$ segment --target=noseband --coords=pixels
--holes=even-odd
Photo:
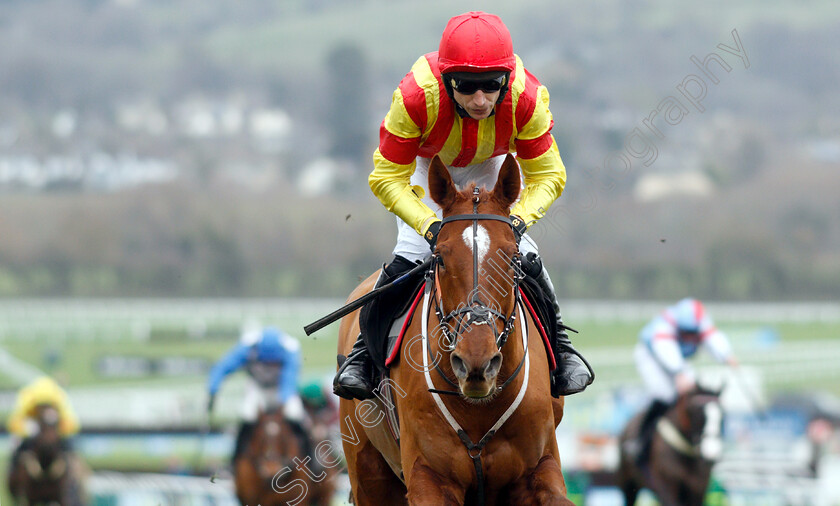
[[[501,350],[514,328],[515,320],[515,303],[510,315],[506,315],[484,303],[479,296],[478,222],[490,220],[503,222],[512,227],[510,218],[492,214],[481,214],[477,212],[479,188],[475,187],[473,194],[473,213],[449,216],[442,219],[441,228],[448,223],[459,221],[472,221],[473,255],[473,287],[466,305],[460,304],[457,308],[445,315],[437,296],[434,300],[436,315],[441,324],[440,329],[447,341],[446,348],[450,351],[454,350],[459,336],[465,332],[471,325],[488,325],[493,331],[497,348]],[[521,258],[518,252],[511,260],[514,265],[513,289],[514,293],[522,278]],[[436,254],[433,263],[433,270],[437,278],[437,268],[441,261],[440,257]],[[495,322],[500,317],[504,323],[503,331],[499,332]]]

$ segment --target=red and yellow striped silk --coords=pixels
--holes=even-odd
[[[429,158],[436,154],[450,167],[461,167],[482,162],[494,156],[515,152],[524,177],[525,189],[511,213],[521,216],[529,225],[540,219],[564,189],[566,178],[565,169],[551,131],[553,121],[549,106],[549,92],[524,67],[518,56],[509,91],[502,103],[497,105],[493,116],[482,120],[460,117],[446,92],[437,67],[437,52],[420,57],[393,94],[391,107],[380,128],[380,144],[373,157],[374,169],[369,177],[370,187],[386,208],[397,215],[422,235],[434,219],[434,212],[420,200],[423,196],[422,188],[410,186],[410,178],[415,169],[417,156]]]

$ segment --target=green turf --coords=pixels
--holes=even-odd
[[[95,367],[98,360],[105,355],[122,355],[148,357],[180,356],[205,358],[213,362],[223,355],[236,341],[231,337],[221,337],[233,334],[229,325],[207,329],[205,339],[192,339],[182,330],[183,326],[173,325],[168,332],[157,328],[147,341],[124,339],[113,341],[98,340],[94,341],[39,339],[27,342],[20,340],[7,340],[0,345],[15,357],[41,369],[46,369],[48,352],[57,353],[61,358],[57,368],[63,380],[72,386],[93,385],[147,385],[151,388],[161,388],[176,381],[203,380],[199,375],[175,378],[153,377],[142,379],[107,379],[98,376]],[[719,323],[719,327],[730,335],[736,349],[751,350],[761,335],[774,334],[783,343],[820,340],[835,341],[840,337],[840,323],[821,322],[785,323],[754,322]],[[608,352],[611,348],[627,350],[636,342],[638,332],[645,322],[610,322],[575,320],[572,315],[568,322],[581,332],[572,336],[575,345],[585,353]],[[187,465],[190,455],[183,455],[177,460],[171,456],[140,455],[135,452],[94,456],[85,459],[93,469],[112,469],[162,471],[176,464]],[[304,360],[304,376],[325,372],[334,367],[337,323],[317,333],[315,337],[305,337],[302,331],[295,332],[300,336]],[[776,386],[779,390],[791,389],[810,390],[825,389],[826,385],[817,380],[806,380]],[[312,321],[311,315],[298,315],[285,328],[296,328]],[[0,370],[0,388],[14,388],[16,384]],[[4,477],[7,457],[0,452],[0,472]],[[9,504],[5,489],[0,494],[0,504]],[[752,357],[747,353],[739,358],[748,365]],[[840,395],[840,387],[834,393]]]
[[[115,385],[136,385],[147,380],[103,378],[97,374],[96,365],[101,358],[108,355],[121,355],[153,358],[171,356],[193,357],[216,361],[234,344],[234,339],[191,339],[184,335],[173,335],[167,338],[153,338],[147,341],[125,339],[117,341],[63,341],[53,342],[43,339],[32,342],[8,341],[0,345],[15,357],[42,370],[50,371],[48,356],[52,354],[60,358],[53,372],[69,385],[76,386],[104,384]],[[749,347],[749,342],[762,332],[773,331],[785,342],[837,339],[840,335],[840,323],[824,323],[818,322],[769,324],[761,322],[743,323],[721,324],[719,328],[730,334],[736,347]],[[632,346],[636,341],[638,332],[645,322],[617,322],[569,321],[580,333],[572,335],[573,343],[582,350]],[[316,371],[320,373],[335,366],[337,324],[316,333],[314,337],[306,337],[300,332],[305,373]],[[0,388],[15,388],[17,384],[0,370]],[[157,379],[149,376],[148,381]]]

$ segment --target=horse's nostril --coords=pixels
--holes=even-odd
[[[465,378],[468,373],[466,365],[463,359],[455,353],[450,354],[450,360],[453,371],[458,378]]]
[[[501,353],[496,353],[488,362],[485,368],[485,378],[491,378],[495,377],[498,373],[500,369],[502,362],[502,357]]]

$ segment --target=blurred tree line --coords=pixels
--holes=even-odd
[[[27,154],[39,157],[73,153],[126,152],[174,160],[185,174],[175,183],[102,193],[58,189],[43,193],[0,188],[0,296],[345,296],[357,282],[389,259],[395,235],[394,220],[371,195],[365,183],[380,124],[397,84],[419,54],[435,49],[446,19],[463,9],[438,0],[421,10],[406,2],[287,1],[219,2],[139,0],[133,2],[40,0],[2,2],[0,15],[0,156]],[[532,232],[564,297],[671,298],[684,295],[733,300],[839,297],[840,293],[840,205],[836,196],[837,157],[816,159],[806,151],[811,140],[837,139],[840,71],[835,55],[840,39],[838,9],[833,2],[815,2],[807,9],[781,3],[768,10],[757,0],[730,9],[728,2],[676,6],[662,0],[610,0],[581,4],[531,0],[522,5],[492,1],[484,9],[501,14],[514,35],[517,52],[551,92],[555,137],[570,174],[566,193]],[[195,140],[175,132],[161,136],[119,130],[114,119],[122,102],[147,99],[169,112],[195,94],[222,102],[244,96],[252,106],[287,110],[294,126],[286,148],[263,152],[244,136]],[[689,62],[731,42],[731,29],[737,28],[752,62],[748,70],[727,55],[734,69],[708,90],[703,114],[693,113],[658,140],[660,157],[651,167],[637,163],[623,175],[597,172],[602,159],[623,149],[626,137],[687,74],[700,72]],[[650,203],[635,199],[633,191],[644,176],[700,170],[714,185],[710,196],[674,196]],[[298,180],[320,156],[346,165],[329,194],[315,197],[300,193]],[[51,121],[62,108],[79,112],[76,132],[66,139],[51,134]],[[243,182],[241,166],[267,167],[272,177]]]
[[[396,231],[393,217],[372,197],[304,197],[281,183],[257,192],[220,182],[197,187],[180,182],[107,194],[87,194],[82,197],[58,193],[6,196],[0,200],[0,296],[148,296],[159,297],[346,296],[355,285],[389,259]],[[831,185],[818,185],[834,177],[832,167],[800,167],[798,184],[788,184],[787,193],[774,190],[786,169],[728,190],[744,199],[675,198],[642,205],[627,196],[601,195],[593,208],[579,208],[581,197],[569,192],[531,232],[563,298],[671,298],[687,295],[723,300],[837,299],[840,294],[840,226],[827,218],[840,212]],[[803,201],[798,190],[808,187]]]

